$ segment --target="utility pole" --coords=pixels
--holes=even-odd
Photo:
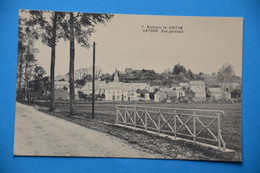
[[[93,43],[93,73],[92,77],[93,75],[92,80],[92,120],[94,120],[94,116],[95,112],[94,108],[95,100],[95,45],[96,45],[94,41]]]

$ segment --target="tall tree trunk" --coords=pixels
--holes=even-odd
[[[75,99],[75,95],[74,78],[74,60],[75,56],[74,33],[74,18],[73,13],[70,13],[70,45],[70,57],[69,74],[70,91],[70,116],[73,116],[75,112],[75,104],[74,106]]]
[[[50,76],[51,83],[50,92],[51,97],[50,100],[50,109],[52,112],[55,108],[55,56],[56,40],[56,32],[57,18],[57,14],[58,13],[54,12],[53,24],[52,31],[52,38],[53,36],[52,40],[51,55],[51,59]]]

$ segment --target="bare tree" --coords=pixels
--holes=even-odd
[[[97,79],[101,76],[102,72],[102,68],[98,66],[95,66],[95,78]],[[93,71],[93,66],[92,66],[88,68],[88,70],[90,73],[89,73],[92,77],[92,73],[91,72]]]
[[[225,89],[229,94],[230,92],[230,86],[232,78],[235,74],[233,68],[230,64],[227,63],[225,64],[219,69],[218,73],[218,77],[220,81],[221,82],[225,85]]]
[[[233,68],[231,65],[226,63],[227,64],[225,64],[219,69],[218,73],[218,77],[219,77],[221,78],[223,82],[228,83],[230,83],[233,75],[235,75]]]

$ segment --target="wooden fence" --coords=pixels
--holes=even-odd
[[[226,146],[221,134],[221,121],[220,123],[221,118],[224,114],[224,112],[219,110],[195,109],[186,109],[170,108],[152,107],[138,106],[116,105],[116,124],[124,125],[125,126],[142,129],[155,132],[159,134],[164,134],[174,136],[175,139],[179,138],[191,141],[195,143],[202,143],[210,145],[218,146],[217,149],[225,151]]]

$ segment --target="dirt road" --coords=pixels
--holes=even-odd
[[[89,129],[67,121],[38,111],[34,108],[29,106],[18,103],[16,103],[15,137],[14,142],[14,155],[35,156],[76,156],[99,157],[120,157],[143,158],[165,158],[162,155],[156,154],[135,145],[130,145],[125,141],[113,136]]]

